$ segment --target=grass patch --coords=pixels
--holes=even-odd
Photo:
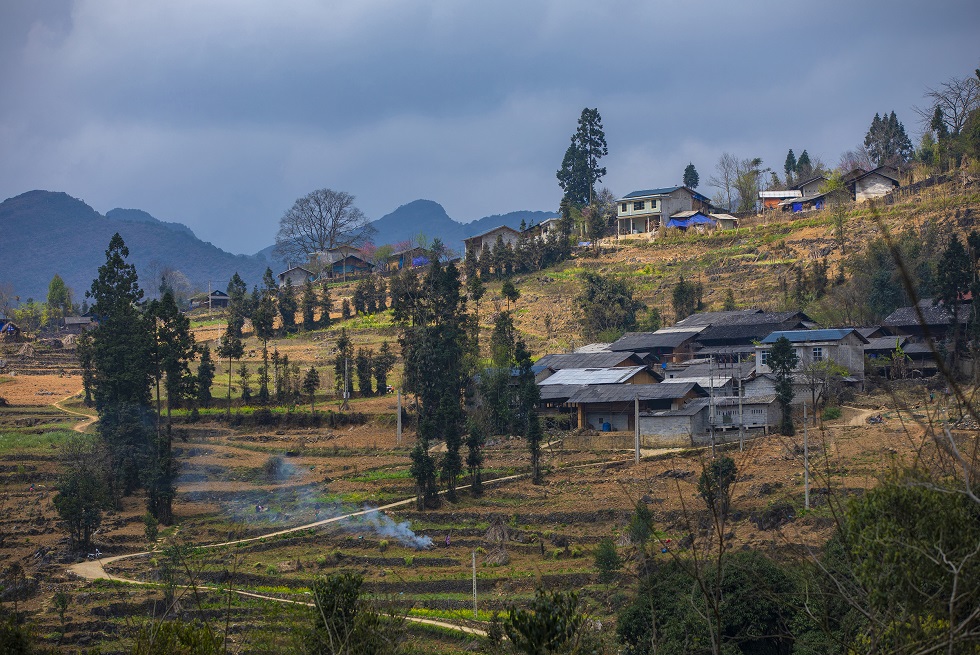
[[[76,433],[69,429],[59,429],[46,431],[41,434],[20,430],[13,429],[0,432],[0,452],[15,450],[46,449],[59,446],[67,439]]]

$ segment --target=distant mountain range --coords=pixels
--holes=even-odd
[[[166,269],[179,270],[198,289],[224,289],[233,273],[238,272],[250,287],[259,283],[267,266],[278,272],[286,265],[274,257],[270,246],[253,255],[235,255],[197,238],[193,231],[182,223],[161,221],[140,209],[114,209],[102,215],[85,203],[62,192],[30,191],[0,203],[0,284],[10,284],[22,300],[46,298],[48,283],[57,272],[74,291],[79,302],[105,260],[105,250],[113,233],[120,232],[146,288],[154,274]],[[522,220],[529,226],[556,215],[548,212],[521,211],[487,217],[465,224],[452,220],[438,203],[427,200],[416,200],[371,223],[377,231],[373,239],[375,244],[394,244],[412,239],[421,233],[430,240],[437,237],[453,249],[462,250],[462,239],[502,225],[518,228]]]
[[[401,206],[392,212],[378,219],[370,224],[378,231],[373,240],[375,244],[394,244],[413,239],[421,233],[429,240],[438,237],[449,247],[462,253],[463,239],[504,225],[517,229],[523,220],[528,227],[558,215],[552,212],[532,211],[516,211],[501,215],[492,215],[467,223],[461,223],[450,218],[442,206],[432,200],[417,200]]]

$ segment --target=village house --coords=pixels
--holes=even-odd
[[[63,320],[62,332],[66,334],[73,334],[77,335],[88,329],[92,329],[98,325],[91,316],[66,316]],[[2,320],[0,320],[0,325],[2,325]]]
[[[774,332],[762,340],[756,347],[756,376],[772,372],[768,365],[769,354],[773,344],[783,336],[790,341],[799,360],[797,371],[805,370],[813,364],[828,361],[833,362],[846,369],[851,377],[860,382],[864,380],[864,348],[869,342],[852,328],[781,331]]]
[[[730,359],[736,360],[744,356],[754,355],[754,344],[772,332],[780,330],[801,330],[815,327],[815,322],[803,312],[796,311],[778,312],[766,312],[759,309],[704,312],[690,316],[675,324],[675,328],[701,329],[696,339],[695,350],[699,356],[706,356],[705,350],[712,349],[710,353],[719,361],[724,360],[723,352],[727,352]]]
[[[617,201],[617,235],[624,236],[654,232],[662,225],[665,225],[670,218],[677,213],[689,211],[710,211],[710,199],[684,186],[636,191],[628,194]]]
[[[504,245],[510,245],[512,248],[517,242],[521,235],[520,231],[505,225],[502,225],[482,233],[464,239],[464,247],[467,252],[471,251],[479,258],[486,251],[492,251],[499,237]]]
[[[194,296],[190,299],[190,303],[191,309],[202,307],[207,307],[214,309],[227,308],[230,301],[228,294],[220,290],[215,290],[207,294],[202,293]]]
[[[359,248],[351,246],[344,246],[315,253],[314,258],[318,266],[322,267],[321,278],[341,278],[351,275],[357,275],[369,273],[375,268],[366,258]]]
[[[279,274],[278,275],[279,286],[282,287],[286,286],[287,280],[292,287],[297,287],[305,285],[307,281],[314,279],[314,273],[302,267],[293,267]]]
[[[584,386],[570,396],[566,403],[577,409],[578,426],[603,431],[633,431],[635,424],[635,408],[638,403],[640,412],[640,436],[661,434],[653,423],[643,420],[657,413],[681,411],[690,400],[708,396],[708,392],[693,382],[666,384],[598,384]],[[679,422],[691,427],[691,420],[687,418]]]
[[[657,363],[684,361],[693,358],[695,340],[706,327],[680,328],[676,327],[661,328],[655,332],[629,332],[608,346],[609,350],[631,352],[644,353],[652,357]]]
[[[395,252],[387,257],[387,266],[389,271],[401,270],[406,268],[410,268],[424,266],[430,263],[427,252],[419,246],[416,246]]]
[[[715,220],[719,231],[722,231],[738,229],[739,225],[740,219],[732,215],[725,213],[710,213],[710,217]]]
[[[763,210],[773,210],[778,208],[781,201],[802,197],[802,192],[797,189],[789,189],[787,190],[767,190],[759,192],[759,197]]]
[[[899,175],[896,169],[888,166],[881,166],[852,179],[849,184],[854,200],[859,202],[881,197],[888,194],[900,186]]]
[[[900,307],[883,320],[882,327],[894,335],[904,335],[924,339],[927,333],[932,338],[938,341],[944,340],[950,328],[952,321],[952,313],[941,303],[936,303],[931,297],[919,301],[917,306]],[[971,305],[967,302],[961,302],[957,312],[957,320],[962,326],[967,323]]]

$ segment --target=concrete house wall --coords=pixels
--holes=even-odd
[[[698,411],[689,415],[668,413],[640,416],[640,441],[642,447],[660,447],[693,445],[705,442],[708,429],[708,409],[706,405]]]
[[[852,332],[841,339],[834,341],[830,340],[799,342],[793,344],[799,361],[798,371],[815,362],[816,349],[820,349],[821,360],[831,360],[848,369],[850,375],[860,379],[864,378],[864,343]],[[768,352],[772,344],[758,344],[756,348],[756,375],[771,373],[769,366],[763,363],[763,352]]]
[[[877,173],[873,172],[855,181],[855,187],[854,192],[856,201],[862,201],[881,197],[889,193],[895,189],[897,185],[895,181]]]

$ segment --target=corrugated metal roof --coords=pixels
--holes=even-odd
[[[633,366],[629,367],[575,368],[570,368],[559,370],[551,376],[539,382],[539,386],[562,384],[589,385],[599,385],[622,384],[644,370],[646,366]]]
[[[820,341],[836,341],[842,339],[852,332],[861,341],[867,343],[867,339],[861,336],[857,331],[852,328],[844,328],[842,329],[793,330],[791,331],[777,331],[773,332],[764,338],[760,343],[767,344],[772,344],[781,337],[786,337],[791,343],[802,343]]]
[[[674,186],[672,187],[667,187],[654,189],[634,191],[622,198],[624,199],[628,199],[652,196],[665,195],[684,187],[678,186]]]
[[[709,398],[698,398],[688,401],[682,408],[675,410],[664,410],[647,414],[647,416],[663,417],[676,416],[693,416],[707,410],[709,403]]]
[[[734,384],[734,378],[731,376],[722,376],[717,374],[712,376],[694,376],[676,377],[672,379],[665,380],[666,383],[693,382],[706,389],[713,387],[718,388]]]
[[[587,386],[582,388],[568,399],[568,404],[574,404],[633,401],[635,398],[641,401],[656,400],[674,400],[682,398],[692,392],[700,396],[707,396],[708,392],[695,383],[691,382],[681,383],[593,385]]]
[[[630,365],[639,366],[643,364],[634,352],[626,351],[613,352],[609,351],[590,353],[571,353],[549,354],[537,360],[536,365],[549,367],[556,371],[571,368],[599,368],[618,367],[623,361],[632,360]]]
[[[609,350],[610,343],[605,343],[597,342],[595,343],[587,344],[575,349],[574,352],[578,353],[605,352]]]
[[[759,198],[793,198],[802,196],[802,191],[793,189],[795,190],[779,190],[759,191]]]
[[[540,386],[539,384],[540,398],[543,401],[557,401],[564,402],[571,396],[583,388],[583,385],[560,385]]]

